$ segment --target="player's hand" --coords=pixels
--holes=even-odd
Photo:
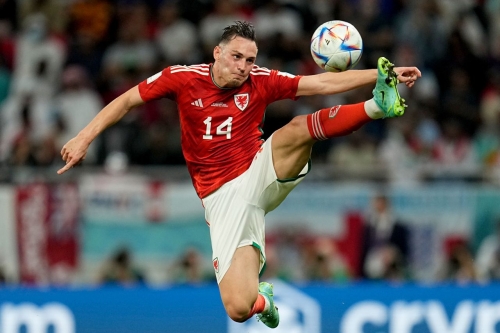
[[[397,75],[397,79],[398,79],[400,83],[405,83],[407,87],[412,87],[417,79],[421,77],[421,73],[419,69],[416,67],[395,67],[394,70],[395,71]]]
[[[63,160],[67,164],[56,172],[59,174],[62,174],[74,166],[80,163],[84,160],[87,153],[88,148],[88,144],[87,144],[77,137],[75,137],[66,143],[63,147],[61,151],[61,155]]]

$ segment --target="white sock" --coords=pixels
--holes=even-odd
[[[270,308],[270,302],[268,298],[266,296],[262,295],[265,300],[265,306],[263,312],[264,313],[268,312]]]
[[[384,117],[384,112],[380,109],[376,103],[373,98],[369,100],[368,100],[364,103],[364,107],[365,111],[370,118],[375,119],[379,119]]]

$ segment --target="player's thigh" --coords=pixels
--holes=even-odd
[[[222,300],[225,306],[242,307],[240,308],[251,307],[257,298],[259,281],[260,259],[260,253],[258,249],[252,246],[245,246],[237,248],[234,253],[231,264],[219,285],[220,292]]]
[[[298,176],[310,157],[312,147],[315,141],[312,139],[307,126],[307,116],[298,116],[283,127],[278,130],[273,134],[272,149],[272,153],[274,166],[278,179],[286,179]]]
[[[265,262],[265,226],[264,221],[265,211],[252,202],[252,196],[260,194],[263,190],[258,187],[254,189],[255,184],[246,182],[245,174],[244,174],[227,183],[215,192],[202,200],[205,208],[205,217],[210,229],[210,234],[213,252],[212,259],[215,272],[218,283],[221,283],[227,272],[233,264],[233,257],[237,250],[242,247],[252,246],[260,250],[261,254],[260,262],[260,266],[256,274],[261,270]],[[256,198],[255,203],[259,202]]]
[[[301,182],[310,170],[309,155],[305,155],[306,157],[303,161],[295,160],[299,171],[289,177],[280,177],[276,174],[273,152],[274,139],[275,133],[269,137],[263,145],[261,150],[256,154],[253,162],[249,169],[242,175],[241,182],[239,189],[239,195],[249,204],[260,209],[266,214],[278,207],[292,190]]]

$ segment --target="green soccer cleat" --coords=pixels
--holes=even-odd
[[[265,282],[261,282],[259,285],[259,294],[263,295],[269,302],[270,307],[268,311],[261,313],[257,315],[257,320],[260,321],[270,328],[276,328],[279,323],[279,317],[278,308],[274,305],[273,296],[273,285],[269,283]]]
[[[397,75],[393,70],[394,66],[389,60],[384,57],[380,57],[378,60],[378,76],[376,85],[373,91],[374,100],[379,107],[384,113],[384,118],[397,117],[403,115],[407,106],[404,104],[405,100],[400,97],[397,87],[398,82]]]

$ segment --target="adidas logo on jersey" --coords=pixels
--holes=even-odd
[[[198,107],[203,107],[203,104],[201,99],[198,99],[194,101],[190,104]]]

